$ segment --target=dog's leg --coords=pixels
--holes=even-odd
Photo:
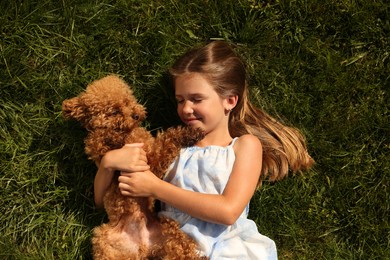
[[[171,219],[164,217],[160,217],[160,221],[162,229],[162,233],[165,239],[163,250],[165,255],[163,259],[178,259],[176,260],[187,259],[192,260],[207,259],[207,257],[201,256],[198,246],[195,241],[182,231],[181,231],[177,222]]]
[[[202,130],[189,127],[172,127],[163,132],[158,133],[153,146],[148,157],[149,165],[154,166],[154,169],[151,169],[157,176],[161,178],[170,165],[178,155],[181,148],[195,145],[199,141],[204,138],[204,133]]]

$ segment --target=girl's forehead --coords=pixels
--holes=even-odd
[[[175,93],[176,95],[185,94],[196,94],[194,93],[201,94],[205,94],[215,92],[214,88],[205,77],[198,73],[190,73],[177,77],[175,81]]]

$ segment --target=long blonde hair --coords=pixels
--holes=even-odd
[[[249,99],[249,92],[247,82],[247,77],[244,63],[229,44],[223,41],[214,41],[202,47],[192,49],[186,53],[177,60],[169,71],[172,78],[173,84],[177,77],[186,73],[201,73],[209,82],[213,86],[220,97],[224,98],[230,95],[238,95],[238,102],[235,108],[231,111],[229,119],[229,131],[233,138],[246,134],[252,134],[259,138],[263,147],[263,161],[261,173],[262,177],[259,181],[260,186],[262,179],[267,178],[272,181],[280,180],[288,174],[289,168],[294,172],[308,169],[314,162],[307,151],[304,137],[298,129],[286,126],[252,104]]]

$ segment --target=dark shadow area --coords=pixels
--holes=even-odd
[[[153,90],[144,93],[143,99],[144,99],[148,114],[147,121],[149,124],[148,128],[154,135],[159,130],[164,130],[168,128],[173,126],[180,125],[181,121],[177,113],[176,106],[176,101],[174,95],[174,89],[169,75],[166,71],[158,81],[159,85],[154,86]]]

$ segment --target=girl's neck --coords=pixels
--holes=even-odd
[[[196,146],[200,147],[213,146],[220,146],[224,147],[229,145],[232,141],[233,139],[230,135],[229,133],[222,134],[218,134],[208,133],[203,139],[196,144]]]

